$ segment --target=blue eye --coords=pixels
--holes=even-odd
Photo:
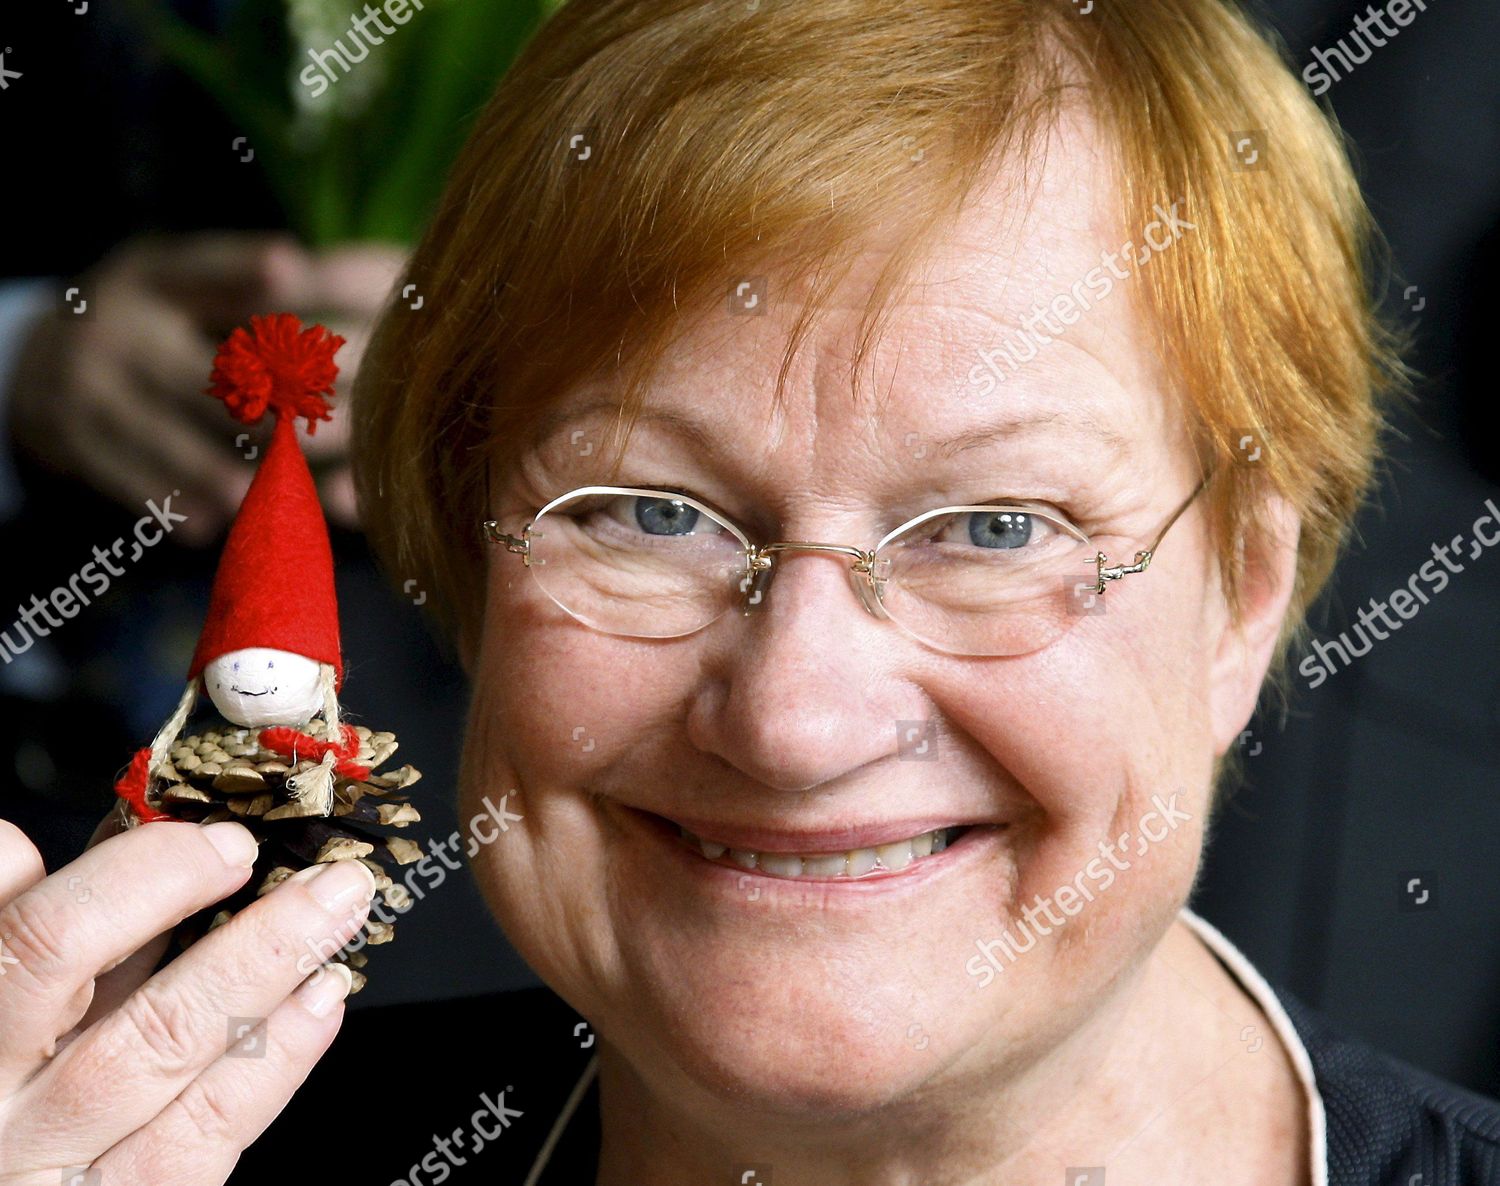
[[[235,661],[232,666],[232,670],[237,671],[239,667],[239,661]]]
[[[938,515],[919,526],[906,546],[929,543],[940,546],[954,546],[972,557],[983,553],[996,560],[1003,556],[1010,562],[1020,560],[1037,561],[1058,551],[1072,535],[1047,515],[1001,504],[994,509],[956,512]]]
[[[268,669],[274,667],[274,660],[268,660],[267,665]]]
[[[700,518],[700,512],[679,501],[640,497],[635,499],[634,517],[638,526],[649,534],[690,534]]]
[[[610,499],[602,509],[603,513],[628,527],[632,527],[647,536],[657,538],[694,535],[717,534],[723,530],[720,524],[681,500],[632,495],[622,495]]]
[[[1033,516],[1011,512],[987,513],[980,512],[969,515],[968,534],[969,541],[979,547],[1009,549],[1024,547],[1033,538]]]

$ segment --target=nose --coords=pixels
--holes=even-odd
[[[760,786],[788,792],[807,791],[895,752],[895,721],[928,715],[914,706],[909,686],[893,676],[892,667],[907,643],[851,596],[851,557],[834,551],[790,550],[775,552],[769,580],[764,577],[750,590],[761,597],[743,612],[727,615],[711,628],[714,640],[688,714],[689,737],[698,749],[718,755]]]

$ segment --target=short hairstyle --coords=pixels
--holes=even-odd
[[[873,228],[900,228],[897,245],[871,290],[850,372],[857,372],[896,286],[995,161],[1030,149],[1070,99],[1085,101],[1119,153],[1121,226],[1144,227],[1173,199],[1197,229],[1136,273],[1132,287],[1164,363],[1180,382],[1201,465],[1222,468],[1204,507],[1231,611],[1240,613],[1242,548],[1256,544],[1255,509],[1263,481],[1287,497],[1302,519],[1295,585],[1272,671],[1277,680],[1373,482],[1387,398],[1409,387],[1402,331],[1382,318],[1372,284],[1385,255],[1333,119],[1303,91],[1275,44],[1236,5],[1219,0],[1139,0],[1083,6],[1063,0],[725,0],[567,0],[521,53],[476,121],[406,276],[424,297],[420,311],[393,302],[379,323],[356,386],[354,460],[365,526],[393,579],[418,578],[448,636],[474,643],[483,609],[486,466],[521,455],[559,396],[583,379],[616,367],[623,378],[619,429],[628,433],[652,370],[683,326],[678,311],[725,299],[731,282],[771,262],[789,284],[812,277],[775,385],[777,401],[801,338]],[[1256,465],[1235,464],[1240,436],[1251,430],[1265,446]]]

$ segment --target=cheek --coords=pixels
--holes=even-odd
[[[475,685],[482,684],[484,719],[499,725],[510,740],[498,739],[499,748],[510,753],[519,778],[544,785],[579,785],[635,747],[681,734],[684,697],[688,694],[696,667],[694,647],[675,640],[663,643],[604,635],[570,618],[539,593],[514,580],[491,601]]]
[[[924,684],[939,716],[952,722],[956,746],[975,749],[955,756],[956,771],[987,767],[1021,794],[1028,807],[1014,829],[1016,879],[1002,913],[1059,895],[1070,905],[1082,896],[1081,925],[1066,928],[1058,936],[1058,956],[1083,960],[1086,954],[1074,946],[1084,937],[1118,932],[1123,939],[1145,927],[1165,926],[1191,888],[1201,852],[1215,748],[1207,712],[1208,655],[1197,622],[1202,613],[1201,587],[1163,581],[1160,590],[1117,591],[1104,612],[1081,623],[1059,643],[1029,657],[976,664]],[[1116,849],[1111,860],[1100,844]]]
[[[568,617],[522,578],[493,584],[474,674],[461,773],[460,802],[463,820],[486,815],[485,799],[511,794],[510,808],[524,820],[475,854],[472,864],[482,892],[515,947],[558,992],[580,1009],[598,1006],[598,969],[610,965],[613,940],[607,905],[611,895],[609,854],[591,793],[609,772],[682,742],[683,703],[696,668],[691,647],[664,647],[597,633]]]

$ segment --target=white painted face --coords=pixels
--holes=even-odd
[[[205,689],[219,711],[228,722],[248,727],[306,724],[321,707],[320,664],[305,656],[273,648],[251,647],[230,652],[214,660],[203,669]]]

